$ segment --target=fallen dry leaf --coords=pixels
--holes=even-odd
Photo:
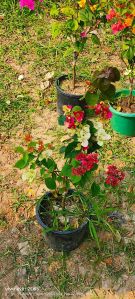
[[[60,266],[59,262],[55,261],[56,262],[52,262],[48,268],[48,271],[51,273],[57,272],[57,270],[59,270],[61,266]]]
[[[0,15],[0,20],[3,20],[4,19],[4,15]]]

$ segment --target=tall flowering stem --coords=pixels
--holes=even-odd
[[[112,32],[113,34],[118,36],[120,40],[120,43],[122,43],[120,48],[121,56],[122,59],[127,68],[129,68],[129,72],[130,92],[130,98],[132,101],[132,95],[134,80],[134,74],[135,54],[135,7],[132,1],[128,1],[124,0],[123,1],[122,5],[120,0],[116,1],[110,2],[110,9],[107,13],[106,18],[111,27]],[[130,104],[130,99],[128,104],[129,106]]]

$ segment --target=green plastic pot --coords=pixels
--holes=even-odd
[[[112,112],[111,125],[112,129],[122,135],[124,135],[130,137],[134,137],[135,135],[135,113],[126,113],[120,112],[116,110],[111,106],[110,107],[110,111]],[[131,92],[127,89],[123,89],[116,92],[116,98],[117,98],[122,95],[124,96],[128,96],[130,93]],[[135,96],[135,90],[133,90],[132,94]]]

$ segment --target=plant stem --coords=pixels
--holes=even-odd
[[[130,107],[130,104],[133,98],[133,93],[132,95],[133,90],[134,76],[133,72],[134,68],[134,62],[133,62],[130,64],[131,74],[129,79],[130,83],[130,94],[128,103],[128,107]]]
[[[78,52],[74,51],[74,55],[73,53],[74,57],[73,66],[73,89],[75,89],[76,77],[76,66],[78,55],[79,55]]]

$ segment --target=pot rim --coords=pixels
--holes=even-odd
[[[76,94],[78,95],[75,95],[71,93],[65,92],[60,86],[60,82],[63,81],[67,78],[68,78],[68,75],[65,74],[60,76],[55,80],[55,83],[56,89],[64,95],[69,96],[69,95],[76,98],[80,99],[80,98],[85,96],[81,94],[80,95]]]
[[[135,113],[132,113],[120,112],[113,108],[114,107],[110,105],[110,111],[115,114],[121,116],[131,118],[135,118]],[[119,96],[122,92],[123,93],[127,94],[127,97],[129,92],[130,94],[130,90],[128,89],[121,89],[117,91],[116,92],[116,96],[115,97]],[[135,95],[135,90],[133,90],[133,95]]]
[[[55,233],[59,235],[64,235],[62,234],[67,235],[73,233],[78,232],[88,224],[88,221],[86,221],[83,223],[77,228],[73,230],[64,231],[64,230],[62,231],[61,229],[60,231],[54,230],[50,231],[50,233],[54,233],[55,235]],[[42,196],[38,203],[37,202],[36,209],[36,216],[39,224],[44,228],[49,228],[42,220],[39,213],[39,208],[42,201],[44,200],[45,196],[46,195]],[[48,192],[45,194],[49,194],[52,192]]]

